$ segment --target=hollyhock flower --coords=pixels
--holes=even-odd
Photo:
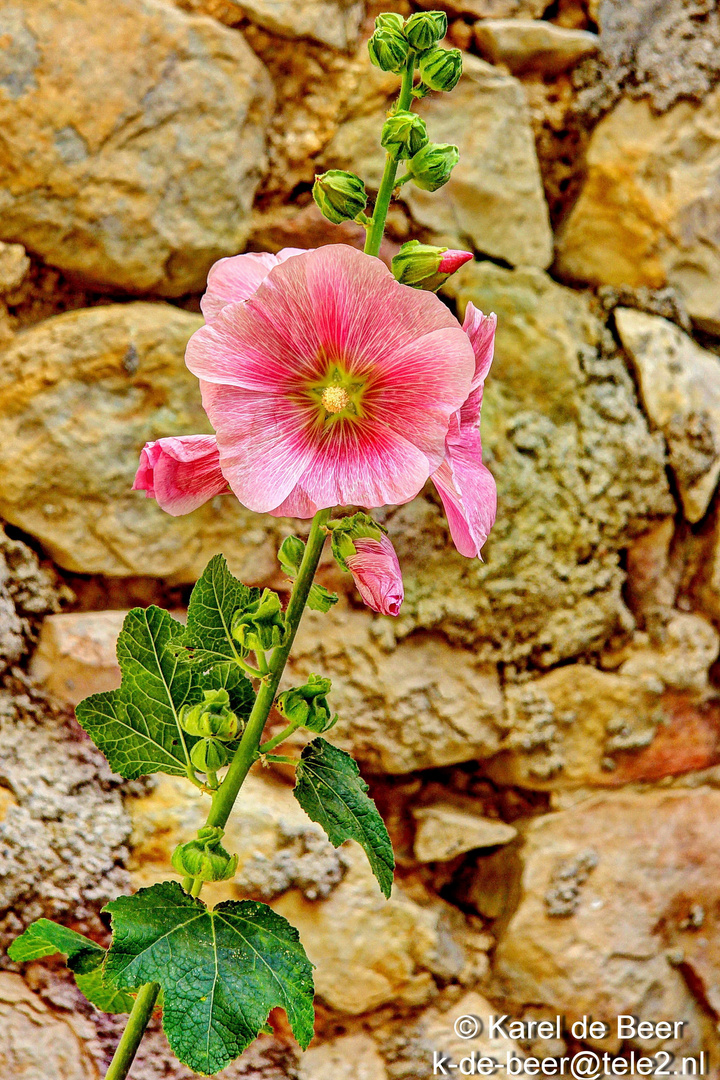
[[[484,382],[492,362],[496,324],[495,314],[485,316],[469,302],[463,326],[473,346],[476,364],[470,392],[462,407],[452,416],[446,440],[446,457],[439,469],[433,474],[432,479],[439,493],[447,515],[453,541],[459,552],[468,557],[478,557],[496,517],[497,501],[496,485],[491,473],[482,462],[482,451],[479,424]]]
[[[215,436],[195,435],[194,436],[170,437],[147,443],[141,452],[140,462],[133,486],[133,490],[144,490],[147,497],[154,497],[162,509],[174,516],[186,514],[199,507],[216,495],[228,490],[228,484],[220,469],[218,448]]]
[[[381,261],[345,245],[331,245],[284,259],[272,268],[248,300],[246,280],[241,302],[229,302],[188,342],[186,365],[200,380],[203,404],[217,434],[221,470],[239,500],[252,511],[307,518],[321,508],[344,504],[371,507],[409,502],[443,463],[450,420],[468,398],[476,365],[473,348],[456,319],[435,295],[402,287]]]
[[[201,310],[207,322],[211,322],[228,303],[247,300],[253,295],[272,269],[294,255],[303,254],[304,249],[286,248],[276,254],[266,253],[247,253],[221,259],[212,266],[208,275],[207,289],[200,302]]]
[[[366,605],[380,614],[397,616],[404,597],[404,591],[400,567],[393,545],[387,536],[383,535],[381,539],[361,538],[354,540],[356,554],[345,557],[345,563],[352,574],[356,585]]]

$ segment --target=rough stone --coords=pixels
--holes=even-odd
[[[220,496],[191,515],[173,519],[142,494],[131,490],[141,447],[146,441],[169,435],[209,431],[195,378],[186,370],[182,356],[189,336],[202,324],[199,317],[164,304],[133,303],[87,309],[58,315],[22,333],[4,355],[0,375],[0,515],[37,538],[60,566],[81,573],[157,576],[177,581],[195,581],[211,556],[220,551],[228,557],[232,570],[251,584],[274,572],[273,525],[245,511],[232,496]]]
[[[587,157],[587,177],[578,199],[557,239],[557,270],[571,280],[601,285],[659,288],[674,285],[693,319],[706,329],[716,332],[720,329],[720,293],[716,285],[720,274],[720,245],[717,238],[720,197],[720,87],[715,88],[698,107],[682,101],[663,115],[654,115],[649,100],[624,100],[598,124],[590,140]]]
[[[498,481],[500,513],[483,553],[484,562],[465,560],[450,549],[444,519],[429,495],[393,512],[388,522],[405,574],[406,598],[399,630],[415,627],[441,628],[454,642],[472,643],[479,657],[530,658],[542,667],[595,648],[629,618],[620,593],[623,577],[618,556],[634,536],[646,531],[654,518],[675,512],[668,489],[661,436],[651,435],[635,400],[633,384],[620,357],[601,352],[603,336],[586,296],[561,287],[535,268],[509,271],[487,263],[466,264],[447,284],[462,316],[467,300],[499,316],[495,360],[486,384],[482,426],[485,460]]]
[[[48,1009],[39,997],[31,992],[19,976],[2,971],[0,975],[0,1074],[10,1080],[83,1080],[98,1080],[99,1074],[95,1063],[81,1039],[66,1018]]]
[[[53,918],[69,913],[76,924],[93,919],[101,906],[128,885],[124,865],[130,825],[122,804],[118,778],[111,775],[106,761],[75,727],[52,712],[41,701],[22,693],[13,698],[4,690],[0,696],[0,737],[4,751],[0,763],[0,784],[10,791],[14,799],[0,824],[0,946],[6,946],[28,923],[41,916]]]
[[[476,943],[463,918],[446,905],[428,898],[423,906],[396,886],[389,902],[381,894],[363,851],[351,841],[335,852],[317,825],[309,821],[287,787],[257,772],[250,774],[227,826],[224,843],[228,850],[239,855],[238,872],[233,880],[206,886],[202,897],[212,905],[226,899],[261,896],[298,928],[309,957],[316,966],[315,981],[318,992],[330,1007],[342,1013],[359,1014],[396,999],[411,1004],[423,1003],[433,991],[433,972],[445,980],[477,977]],[[161,777],[151,794],[127,800],[133,826],[130,867],[134,888],[177,877],[167,869],[176,844],[188,840],[205,820],[209,803],[198,791],[178,778]],[[302,836],[312,839],[304,855],[292,846]]]
[[[116,644],[126,611],[102,611],[52,615],[44,621],[40,634],[37,648],[32,657],[30,673],[56,701],[73,706],[89,695],[113,689],[120,684],[120,671],[116,656]]]
[[[549,75],[558,74],[569,69],[585,57],[597,52],[599,45],[598,36],[587,31],[571,29],[540,20],[510,18],[480,20],[475,27],[475,38],[479,51],[489,62],[505,64],[513,74],[522,74],[533,71]]]
[[[657,111],[665,110],[682,98],[701,99],[709,91],[720,72],[718,53],[720,46],[720,13],[712,0],[592,0],[593,9],[590,13],[599,26],[603,57],[598,86],[588,88],[582,106],[592,112],[598,105],[611,104],[624,93],[637,97],[648,97]]]
[[[263,66],[238,34],[207,18],[188,15],[161,0],[117,0],[110,21],[103,0],[29,0],[20,7],[6,4],[0,16],[0,33],[8,42],[0,72],[0,124],[4,132],[0,161],[0,230],[4,240],[18,241],[52,265],[86,280],[136,293],[145,292],[174,296],[202,288],[208,267],[219,257],[236,253],[244,244],[253,197],[264,170],[264,132],[273,101],[272,84]]]
[[[491,1057],[504,1064],[509,1054],[521,1059],[525,1055],[516,1041],[504,1036],[488,1037],[486,1025],[487,1016],[499,1015],[499,1010],[476,991],[471,991],[448,1006],[432,1006],[421,1013],[417,1020],[410,1024],[406,1021],[389,1025],[375,1034],[377,1038],[382,1037],[383,1050],[389,1062],[389,1071],[392,1077],[401,1080],[411,1080],[427,1075],[428,1063],[433,1061],[433,1052],[441,1052],[456,1068],[462,1060],[475,1051],[476,1058]],[[460,1017],[477,1018],[483,1021],[483,1030],[471,1038],[464,1038],[456,1033],[454,1025]],[[457,1075],[454,1068],[448,1075]]]
[[[432,95],[422,101],[416,110],[426,120],[433,141],[458,145],[461,158],[449,181],[439,192],[426,193],[410,183],[401,188],[400,196],[417,222],[457,246],[472,246],[485,254],[519,264],[547,267],[552,259],[552,237],[526,101],[520,82],[467,53],[463,58],[464,75],[452,95]],[[378,187],[385,158],[377,142],[384,108],[346,121],[321,156],[325,166],[353,169],[372,187]]]
[[[333,680],[331,703],[341,718],[329,739],[350,752],[373,771],[400,773],[484,757],[498,749],[498,726],[501,720],[502,698],[496,669],[477,662],[472,652],[453,649],[438,636],[415,635],[394,648],[391,636],[383,649],[383,634],[388,628],[386,620],[375,620],[366,612],[352,612],[338,605],[327,616],[309,612],[304,617],[288,667],[289,681],[296,683],[312,672],[321,672]]]
[[[17,289],[22,283],[30,267],[30,260],[21,244],[7,244],[0,241],[0,295],[7,295]]]
[[[658,685],[673,689],[703,691],[708,689],[709,669],[717,658],[720,647],[720,638],[714,627],[699,614],[676,612],[662,629],[659,642],[653,642],[651,635],[645,633],[637,634],[619,668],[619,674],[631,678],[644,685]]]
[[[509,17],[540,18],[549,6],[548,0],[417,0],[417,6],[430,10],[442,9],[455,16],[472,16],[476,18],[492,18],[496,19]]]
[[[720,476],[720,358],[698,346],[691,338],[665,319],[627,308],[617,308],[615,314],[616,325],[622,342],[634,362],[644,407],[652,424],[663,432],[668,444],[670,464],[675,474],[686,518],[693,523],[699,521],[706,512]]]
[[[416,807],[411,811],[417,824],[413,850],[416,858],[421,862],[448,861],[467,851],[503,845],[514,839],[517,834],[516,829],[498,820],[481,817],[450,804],[437,803],[429,806]]]
[[[37,556],[26,544],[11,538],[0,527],[0,673],[26,655],[34,638],[36,626],[42,616],[58,609],[60,596],[51,573],[40,566]]]
[[[299,1068],[298,1080],[387,1080],[387,1074],[384,1063],[372,1038],[368,1034],[345,1035],[326,1043],[311,1047],[302,1057]]]
[[[251,20],[275,34],[290,38],[309,38],[338,49],[346,49],[356,41],[364,14],[364,0],[242,0],[238,7]]]
[[[720,970],[717,932],[720,792],[703,788],[691,791],[621,792],[594,797],[566,810],[533,820],[527,827],[521,903],[498,941],[495,970],[502,990],[511,1001],[545,1004],[572,1021],[592,1011],[594,1019],[610,1022],[615,1033],[617,1014],[634,1014],[641,1020],[684,1019],[681,1039],[629,1042],[645,1053],[661,1047],[694,1055],[702,1046],[702,1008],[689,987],[696,986],[714,1011],[720,1003]]]

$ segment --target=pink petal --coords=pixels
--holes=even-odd
[[[239,500],[255,511],[309,513],[310,508],[346,504],[370,507],[409,501],[443,460],[449,421],[467,398],[476,361],[468,337],[437,296],[400,286],[382,262],[344,245],[330,245],[287,260],[271,270],[251,300],[228,304],[212,323],[193,335],[186,354],[187,366],[200,378],[204,405],[217,432],[222,468]],[[334,358],[366,385],[363,419],[323,425],[303,388],[324,376]]]
[[[473,259],[473,253],[460,250],[450,249],[442,254],[437,273],[452,274],[467,262]]]
[[[254,294],[271,269],[292,256],[303,253],[304,249],[286,248],[276,254],[264,253],[247,253],[221,259],[212,266],[208,275],[207,289],[200,302],[202,312],[207,322],[212,321],[227,303],[244,301]]]
[[[356,585],[366,605],[378,613],[397,616],[404,597],[404,591],[400,566],[393,546],[388,537],[383,536],[379,541],[371,538],[362,538],[354,541],[357,554],[346,558],[345,561],[353,576]]]
[[[140,463],[133,486],[133,490],[145,490],[147,497],[154,497],[162,509],[174,516],[187,514],[205,503],[216,495],[228,490],[228,484],[220,469],[218,449],[215,437],[207,435],[170,437],[147,443],[141,452]]]
[[[493,359],[495,334],[497,323],[497,316],[493,313],[486,316],[470,302],[467,305],[463,327],[469,338],[474,352],[476,364],[472,385],[473,391],[482,385],[489,371]]]

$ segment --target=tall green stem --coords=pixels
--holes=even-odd
[[[214,796],[207,820],[207,826],[218,826],[224,828],[241,787],[256,756],[263,730],[275,697],[298,627],[321,555],[326,536],[324,527],[331,516],[331,509],[319,511],[313,519],[304,555],[285,614],[286,634],[284,642],[274,650],[269,665],[269,672],[259,690],[242,738],[224,779]]]
[[[156,983],[148,983],[139,990],[125,1029],[106,1074],[105,1080],[125,1080],[128,1074],[150,1019],[161,987]]]
[[[331,515],[331,509],[319,511],[313,519],[304,555],[291,595],[285,615],[286,633],[284,642],[274,650],[269,663],[268,673],[263,679],[243,735],[223,782],[214,794],[206,825],[224,827],[247,774],[256,757],[263,731],[275,697],[306,603],[326,538],[325,526]],[[138,993],[127,1025],[104,1080],[125,1080],[150,1019],[159,990],[159,985],[151,983],[143,986]],[[194,895],[198,894],[202,886],[201,880],[186,879],[183,884]]]
[[[368,230],[364,249],[365,253],[376,256],[379,252],[396,178],[399,162],[393,153],[387,153],[383,175],[375,204],[371,225]],[[409,109],[412,101],[412,95],[415,61],[415,53],[411,50],[409,54],[407,64],[403,72],[401,88],[397,106],[398,111]]]

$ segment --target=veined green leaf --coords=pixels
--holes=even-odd
[[[209,666],[216,664],[235,663],[241,655],[231,633],[233,615],[255,601],[260,597],[260,590],[247,587],[231,574],[222,554],[212,558],[194,587],[190,598],[184,644],[193,649],[196,661]]]
[[[88,1000],[100,1010],[110,1013],[126,1013],[131,1011],[134,999],[126,990],[121,990],[106,981],[102,966],[107,951],[82,934],[46,919],[40,919],[33,923],[11,945],[8,950],[9,957],[16,962],[25,962],[60,953],[66,957],[68,967],[73,971],[78,987]]]
[[[103,909],[113,916],[113,942],[106,961],[106,974],[119,985],[159,982],[164,992],[163,1026],[174,1053],[187,1066],[206,1075],[218,1072],[239,1056],[265,1026],[271,1008],[284,1007],[298,1043],[305,1049],[313,1036],[313,984],[311,967],[294,928],[266,905],[249,901],[226,901],[210,911],[201,901],[186,894],[176,882],[164,882],[111,902]]]
[[[360,775],[359,767],[352,757],[320,737],[304,747],[296,772],[295,797],[311,819],[322,826],[333,845],[337,847],[347,839],[355,839],[365,850],[372,869],[385,896],[389,898],[393,882],[394,858],[391,841],[384,823],[373,800],[367,795],[368,787]]]

